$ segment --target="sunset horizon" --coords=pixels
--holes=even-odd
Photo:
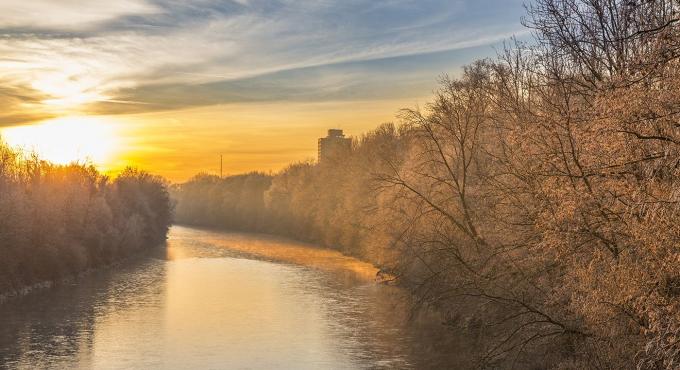
[[[224,172],[234,174],[255,171],[278,171],[293,163],[315,158],[316,141],[329,128],[343,128],[349,135],[358,136],[383,123],[395,121],[399,110],[425,104],[442,74],[459,75],[462,66],[477,58],[491,57],[506,39],[527,34],[519,22],[522,1],[446,2],[435,0],[420,4],[359,2],[348,7],[333,3],[299,4],[269,0],[180,3],[168,1],[128,0],[105,6],[71,1],[58,5],[36,0],[19,4],[4,2],[1,6],[0,81],[6,94],[0,100],[0,134],[9,144],[33,151],[53,163],[92,162],[98,169],[114,175],[127,166],[139,167],[179,183],[200,172],[218,173],[220,155],[224,155]],[[75,139],[70,132],[86,126],[90,126]],[[84,144],[86,140],[106,146],[105,150]],[[59,140],[44,140],[62,132]],[[466,26],[474,19],[475,28]]]

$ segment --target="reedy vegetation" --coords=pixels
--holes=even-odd
[[[475,365],[482,367],[542,368],[661,369],[680,368],[680,223],[678,219],[680,191],[680,2],[676,0],[536,0],[528,8],[525,25],[533,30],[535,43],[510,42],[497,59],[472,62],[457,79],[444,78],[432,102],[423,110],[403,110],[399,129],[388,123],[356,140],[352,154],[336,162],[321,165],[297,163],[273,176],[254,174],[223,180],[203,175],[177,188],[178,221],[280,233],[317,242],[365,258],[398,275],[403,285],[410,287],[421,304],[436,305],[446,316],[448,325],[467,327],[479,343]]]
[[[64,166],[54,165],[40,159],[12,149],[0,142],[0,296],[15,294],[38,283],[52,282],[75,276],[87,270],[111,264],[134,253],[156,246],[164,241],[171,221],[171,207],[166,185],[162,179],[134,169],[128,168],[113,180],[99,173],[91,166],[75,164]]]

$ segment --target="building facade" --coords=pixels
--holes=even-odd
[[[345,137],[342,129],[329,129],[327,137],[318,139],[318,163],[326,163],[340,160],[351,152],[352,139]]]

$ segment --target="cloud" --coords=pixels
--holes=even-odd
[[[156,111],[212,105],[236,103],[271,102],[303,102],[346,101],[400,99],[411,97],[420,97],[429,93],[436,78],[441,73],[450,72],[475,58],[490,55],[493,51],[487,47],[474,47],[457,50],[359,61],[345,62],[316,66],[290,69],[242,78],[221,80],[195,84],[177,83],[150,84],[121,90],[116,94],[119,100],[99,102],[88,107],[90,114],[114,114],[126,112],[141,112]]]
[[[103,2],[76,0],[22,0],[18,1],[0,1],[0,28],[48,28],[77,29],[83,27],[87,27],[128,14],[150,14],[160,10],[154,6],[144,1],[130,0],[102,1]]]
[[[0,86],[0,127],[5,126],[10,126],[23,124],[27,122],[33,122],[47,119],[55,117],[55,115],[43,111],[39,108],[41,101],[44,96],[38,92],[26,87],[18,87],[8,86],[6,87]],[[21,107],[21,109],[16,108]]]
[[[0,5],[0,79],[0,86],[15,92],[12,98],[1,98],[9,116],[32,118],[85,110],[120,113],[235,101],[359,98],[373,98],[386,91],[381,85],[408,88],[408,83],[395,82],[400,76],[424,78],[423,69],[443,66],[433,62],[405,65],[398,62],[420,56],[427,62],[430,55],[456,50],[467,50],[482,45],[489,45],[520,31],[521,0],[485,0],[473,1],[451,0],[241,0],[237,1],[125,0],[96,2],[35,0],[9,0]],[[402,69],[384,67],[393,62]],[[309,93],[318,88],[319,94]]]

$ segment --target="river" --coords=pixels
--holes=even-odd
[[[281,369],[454,368],[466,346],[440,325],[436,315],[424,312],[412,318],[407,294],[399,288],[374,282],[376,269],[371,265],[329,250],[267,236],[219,232],[173,225],[166,247],[132,262],[89,275],[72,283],[59,285],[0,304],[0,367],[26,369],[46,368],[63,369]]]

